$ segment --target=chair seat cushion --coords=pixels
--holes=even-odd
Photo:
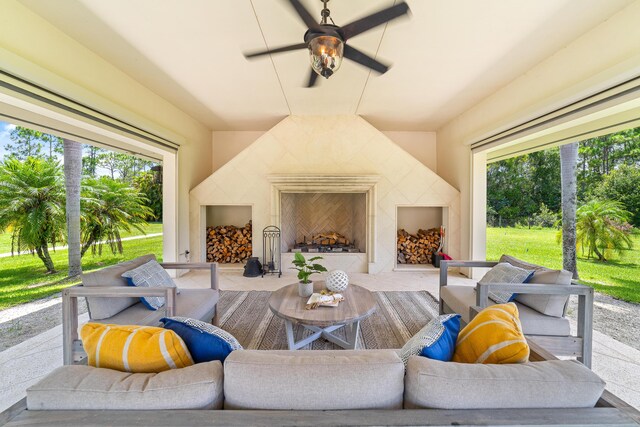
[[[225,376],[224,383],[225,409],[304,410],[390,409],[402,409],[404,386],[404,364],[394,350],[341,350],[287,351],[241,350],[232,352],[224,362]]]
[[[78,365],[61,366],[27,390],[27,406],[29,410],[147,410],[180,409],[221,409],[223,399],[223,369],[220,361],[215,361],[158,373],[127,373],[109,369]]]
[[[554,317],[545,315],[516,301],[519,312],[521,325],[525,335],[564,336],[570,335],[570,324],[568,319],[564,317]],[[440,288],[440,296],[444,301],[448,307],[456,313],[460,314],[462,319],[465,323],[469,323],[469,307],[476,305],[476,294],[474,286],[458,285],[449,285]]]
[[[559,360],[500,365],[468,364],[438,361],[412,355],[409,359],[405,383],[405,397],[404,408],[409,409],[425,408],[448,409],[537,408],[576,408],[593,407],[604,391],[605,383],[594,373],[578,362],[570,360]]]
[[[187,317],[204,321],[209,323],[215,314],[216,305],[219,299],[219,290],[205,289],[182,289],[179,295],[176,296],[176,316]],[[137,299],[138,303],[106,320],[107,323],[126,325],[132,324],[157,326],[161,324],[160,319],[166,315],[165,309],[154,311],[149,310]]]

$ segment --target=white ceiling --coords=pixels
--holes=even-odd
[[[431,131],[435,130],[629,4],[633,0],[407,0],[413,14],[353,38],[349,44],[394,66],[385,75],[379,76],[347,60],[334,76],[311,89],[304,88],[309,73],[308,54],[303,50],[247,61],[241,53],[248,51],[302,42],[304,26],[285,1],[267,0],[21,0],[25,5],[92,50],[155,92],[215,130],[266,130],[288,114],[359,114],[381,130]],[[394,0],[331,0],[329,6],[336,24],[341,25],[392,4]],[[318,17],[322,5],[319,0],[301,0]]]

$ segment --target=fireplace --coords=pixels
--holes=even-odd
[[[339,253],[337,254],[366,252],[366,193],[282,193],[281,201],[282,252]]]

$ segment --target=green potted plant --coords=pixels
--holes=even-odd
[[[289,268],[298,270],[297,276],[299,280],[298,287],[299,295],[302,297],[308,297],[312,295],[313,291],[313,284],[309,277],[313,274],[328,271],[325,267],[319,264],[313,262],[323,258],[319,256],[313,257],[308,260],[306,260],[302,254],[298,252],[294,254],[294,258],[292,262],[295,266]]]

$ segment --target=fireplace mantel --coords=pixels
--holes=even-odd
[[[366,197],[366,251],[367,263],[376,263],[376,214],[377,208],[376,189],[380,176],[365,174],[366,175],[346,174],[342,175],[330,174],[276,174],[266,176],[271,185],[271,222],[282,227],[281,212],[281,193],[364,193]]]

